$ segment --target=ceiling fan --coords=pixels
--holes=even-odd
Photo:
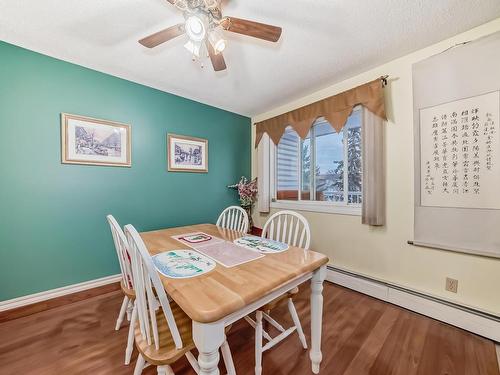
[[[183,46],[192,53],[193,59],[198,58],[206,51],[211,61],[215,71],[226,70],[226,64],[222,53],[226,46],[226,41],[223,35],[222,30],[233,32],[261,39],[272,42],[277,42],[281,35],[282,29],[279,27],[233,17],[223,17],[220,7],[220,0],[166,0],[183,12],[185,22],[170,27],[155,33],[140,40],[139,43],[148,48],[153,48],[185,33],[189,38],[188,42]]]

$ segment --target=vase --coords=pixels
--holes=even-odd
[[[251,233],[253,227],[252,210],[252,205],[243,205],[241,207],[246,211],[248,218],[249,222],[248,231],[246,232]]]

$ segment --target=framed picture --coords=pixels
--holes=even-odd
[[[69,114],[61,113],[61,131],[62,163],[110,166],[116,166],[131,167],[131,129],[130,125],[104,120],[97,119]]]
[[[204,173],[208,173],[208,140],[204,139],[177,135],[173,134],[167,134],[168,171],[195,172]]]

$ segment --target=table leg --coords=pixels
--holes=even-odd
[[[219,375],[218,363],[219,361],[219,349],[225,340],[224,323],[201,323],[193,321],[193,340],[199,352],[198,361],[200,369],[199,375]]]
[[[322,359],[321,346],[322,323],[323,303],[323,298],[322,294],[323,286],[323,282],[326,276],[326,266],[322,266],[313,273],[311,284],[311,344],[310,357],[312,364],[312,371],[315,375],[319,373],[320,365]]]

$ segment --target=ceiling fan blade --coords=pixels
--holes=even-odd
[[[220,53],[216,53],[211,43],[207,40],[206,41],[206,45],[213,67],[215,71],[221,71],[226,69],[227,67],[223,56],[221,52]]]
[[[178,24],[167,28],[144,38],[138,41],[139,43],[146,47],[151,48],[155,47],[176,37],[184,33],[184,24]]]
[[[246,35],[265,40],[272,42],[277,42],[281,35],[282,31],[281,27],[274,26],[256,22],[233,17],[226,17],[221,21],[221,25],[225,30],[241,34]]]

